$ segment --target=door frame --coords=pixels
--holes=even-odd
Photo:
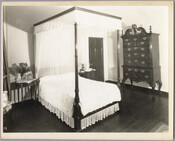
[[[90,38],[98,38],[103,40],[103,42],[101,43],[103,43],[102,47],[103,51],[103,55],[102,53],[103,57],[103,81],[105,81],[105,61],[104,61],[106,58],[104,54],[105,53],[104,50],[104,41],[105,37],[93,36],[89,36],[88,39],[88,57],[89,55],[89,42]],[[88,58],[90,59],[89,56]],[[89,65],[90,65],[90,64],[89,63]],[[107,66],[106,65],[106,67],[107,67]],[[108,71],[108,68],[107,69]]]

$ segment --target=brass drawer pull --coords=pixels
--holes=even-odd
[[[131,62],[129,59],[128,63],[130,64]]]
[[[147,38],[148,37],[143,37],[143,40],[146,40]]]
[[[131,71],[133,69],[129,68],[128,67],[128,71]]]
[[[144,57],[145,55],[146,54],[141,54],[141,57]]]
[[[144,45],[144,42],[141,42],[141,45]]]
[[[135,56],[139,55],[137,54],[139,53],[134,53]]]
[[[142,60],[141,64],[145,64],[147,62],[143,61]]]
[[[144,49],[146,48],[141,48],[142,51],[146,50]]]
[[[130,46],[132,44],[130,42],[126,45]]]

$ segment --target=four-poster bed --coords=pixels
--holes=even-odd
[[[38,23],[34,25],[35,36],[36,46],[36,65],[35,63],[37,77],[40,77],[40,88],[39,101],[48,109],[55,114],[63,121],[68,125],[78,131],[82,130],[100,120],[102,120],[110,115],[114,114],[115,112],[119,111],[119,105],[121,102],[121,97],[120,92],[117,86],[113,84],[91,80],[83,78],[78,75],[79,70],[78,55],[81,52],[78,52],[78,46],[82,45],[80,41],[78,43],[78,37],[82,38],[78,34],[84,32],[84,26],[95,26],[92,24],[95,24],[101,28],[103,28],[105,32],[109,32],[109,29],[113,31],[121,29],[121,18],[114,16],[81,8],[77,7],[74,7],[59,14]],[[66,53],[65,60],[59,59],[63,62],[59,64],[57,63],[60,61],[55,58],[51,63],[44,59],[44,55],[42,58],[42,50],[44,50],[53,57],[54,56],[50,52],[54,53],[57,51],[51,51],[54,45],[56,49],[57,48],[62,45],[65,51],[66,50],[70,49],[70,56],[68,56],[68,52],[61,51],[56,53],[55,57],[61,56],[59,52]],[[59,38],[53,41],[52,37],[59,36],[56,34],[60,34],[60,38],[64,36],[65,40],[70,40],[63,42]],[[71,47],[74,41],[74,51]],[[73,55],[74,57],[74,66],[72,65]],[[74,39],[68,38],[68,37],[74,36]],[[74,74],[70,72],[71,72],[74,67]],[[92,22],[87,24],[87,20]],[[49,32],[53,29],[53,33]],[[49,67],[44,64],[49,64]],[[62,70],[60,73],[60,68]],[[52,67],[52,63],[54,64]]]

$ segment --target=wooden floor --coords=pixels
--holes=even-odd
[[[123,112],[115,114],[102,121],[101,121],[94,125],[81,132],[150,132],[157,124],[162,123],[168,125],[168,94],[161,94],[154,91],[140,88],[136,87],[132,87],[128,85],[120,86],[122,94],[122,98]],[[73,130],[64,123],[60,121],[55,115],[51,113],[38,102],[33,102],[35,101],[32,100],[24,102],[23,106],[19,105],[13,106],[12,110],[5,115],[4,114],[3,122],[4,132],[70,132]]]

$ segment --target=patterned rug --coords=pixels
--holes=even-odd
[[[168,132],[168,125],[162,122],[159,122],[157,125],[152,128],[150,132]]]

